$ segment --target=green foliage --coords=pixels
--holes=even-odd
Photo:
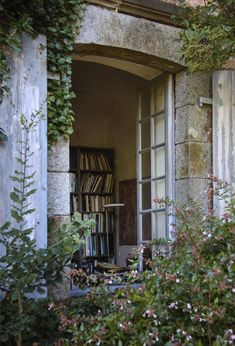
[[[50,247],[53,252],[58,255],[60,250],[61,257],[64,257],[65,262],[67,256],[67,262],[69,262],[73,256],[74,252],[79,251],[81,247],[85,246],[85,238],[90,235],[91,229],[95,224],[95,220],[91,219],[87,220],[82,220],[81,213],[75,212],[72,217],[71,222],[65,224],[56,232],[54,242]]]
[[[54,308],[60,318],[60,331],[64,333],[64,337],[78,345],[129,345],[133,346],[152,345],[174,346],[179,345],[204,346],[219,346],[233,344],[235,337],[233,329],[235,322],[233,302],[235,291],[234,283],[235,275],[235,201],[233,198],[227,205],[225,214],[220,218],[211,213],[205,214],[201,207],[191,201],[186,205],[181,207],[173,206],[178,222],[174,240],[165,242],[163,247],[163,240],[154,243],[155,258],[152,265],[152,269],[141,274],[139,278],[141,282],[139,288],[127,287],[117,290],[113,296],[104,288],[97,288],[87,297]],[[132,272],[130,276],[135,277],[136,273]]]
[[[76,35],[78,34],[86,0],[50,0],[46,1],[40,0],[19,0],[10,1],[4,0],[0,0],[0,46],[4,48],[0,54],[0,103],[3,97],[9,92],[8,84],[9,74],[9,69],[6,62],[6,48],[12,48],[15,50],[19,50],[21,46],[20,35],[23,31],[32,36],[40,33],[45,34],[47,38],[47,45],[48,71],[59,75],[59,80],[48,80],[48,136],[50,144],[58,140],[60,136],[68,137],[72,134],[73,114],[71,101],[75,95],[71,90],[71,76],[72,72],[71,68],[72,60],[71,56]]]
[[[81,246],[83,238],[88,234],[90,227],[94,224],[93,220],[82,222],[80,214],[75,214],[72,221],[56,232],[57,237],[53,245],[48,248],[37,248],[35,239],[32,239],[33,229],[27,226],[27,216],[35,212],[30,203],[30,198],[35,194],[34,181],[35,172],[33,172],[30,163],[30,158],[33,154],[30,149],[29,135],[43,118],[40,110],[33,113],[28,121],[24,115],[19,116],[23,132],[23,140],[19,142],[19,155],[16,159],[19,166],[11,178],[14,184],[10,197],[12,202],[11,209],[11,222],[7,222],[0,227],[0,243],[1,249],[4,253],[0,259],[0,298],[0,345],[15,345],[31,345],[33,341],[40,341],[43,345],[52,344],[50,340],[55,340],[57,336],[54,332],[58,326],[58,319],[53,311],[48,309],[48,301],[34,300],[46,295],[48,287],[56,284],[62,277],[64,266],[70,262],[73,253]]]
[[[199,71],[204,72],[220,69],[229,59],[234,57],[235,51],[235,4],[233,0],[211,0],[204,2],[204,5],[193,7],[185,5],[185,0],[181,0],[179,13],[175,19],[178,24],[183,25],[185,29],[181,35],[182,46],[181,50],[181,54],[187,66],[190,73],[199,72]]]

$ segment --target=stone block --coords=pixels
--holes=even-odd
[[[176,108],[182,107],[188,105],[194,105],[198,104],[198,100],[200,96],[207,97],[211,97],[211,74],[199,74],[187,75],[186,71],[182,71],[176,74],[175,83],[175,96]]]
[[[62,137],[49,149],[48,154],[48,171],[51,172],[68,172],[69,170],[69,140],[68,140],[63,137]]]
[[[49,172],[48,175],[48,216],[55,216],[70,215],[70,194],[69,177],[69,173],[63,173]]]
[[[176,201],[179,205],[186,204],[189,199],[193,199],[193,200],[201,205],[205,211],[208,209],[208,197],[207,193],[208,185],[208,180],[206,179],[201,179],[188,178],[184,179],[178,180],[176,182]]]
[[[207,174],[211,172],[211,145],[207,143],[188,142],[190,143],[185,143],[176,145],[176,179],[187,178],[191,177],[196,178],[206,178]]]
[[[176,123],[175,142],[176,144],[181,143],[194,141],[192,142],[211,142],[212,129],[211,126],[211,107],[207,106],[208,107],[202,107],[189,105],[184,107],[183,107],[176,110]]]

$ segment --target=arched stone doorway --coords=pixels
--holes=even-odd
[[[184,70],[182,63],[178,54],[178,37],[180,29],[124,14],[119,13],[95,6],[89,5],[87,9],[80,34],[77,38],[74,53],[74,60],[84,61],[109,66],[141,76],[149,80],[164,72],[171,73],[174,86],[173,91],[174,100],[172,128],[172,152],[174,152],[174,159],[172,165],[172,174],[174,178],[174,186],[175,196],[178,201],[186,201],[188,197],[199,198],[205,203],[206,174],[211,171],[211,140],[210,136],[211,122],[209,108],[199,108],[198,101],[199,96],[209,97],[211,90],[210,75],[200,75],[188,76]],[[69,143],[62,140],[51,151],[49,163],[49,217],[58,223],[62,222],[70,216],[69,185]]]

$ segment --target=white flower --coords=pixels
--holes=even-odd
[[[188,303],[187,306],[188,309],[191,309],[192,307],[190,303]]]

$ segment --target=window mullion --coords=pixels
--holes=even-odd
[[[153,180],[154,174],[155,161],[153,148],[154,144],[154,117],[151,117],[150,124],[150,133],[151,139],[150,137],[151,153],[151,208],[152,210],[154,209],[155,187]],[[154,114],[155,108],[154,88],[155,87],[151,87],[151,91],[150,108],[151,114]],[[153,240],[155,237],[155,228],[156,230],[155,224],[155,220],[153,212],[151,212],[151,239]]]
[[[139,245],[142,241],[142,214],[139,212],[142,208],[142,186],[138,182],[142,179],[141,175],[142,169],[142,156],[140,152],[141,148],[141,124],[139,121],[141,118],[141,95],[139,92],[138,99],[138,111],[137,132],[136,142],[137,152],[137,197],[138,195],[137,202],[137,241]]]

